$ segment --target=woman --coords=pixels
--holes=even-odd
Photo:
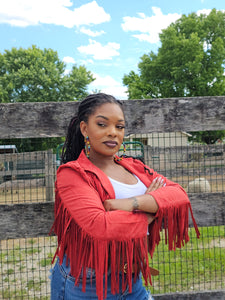
[[[51,299],[137,299],[141,300],[152,299],[142,284],[142,275],[146,285],[151,282],[151,271],[149,267],[148,252],[153,255],[155,246],[160,240],[159,233],[162,226],[162,220],[168,236],[169,249],[173,249],[188,241],[188,210],[192,208],[185,192],[178,184],[172,182],[150,169],[141,162],[132,158],[119,158],[116,154],[120,148],[124,138],[125,120],[122,104],[112,96],[101,93],[90,95],[80,103],[77,115],[71,120],[62,156],[62,164],[57,172],[54,231],[58,237],[58,247],[55,255],[58,259],[52,272],[51,291]],[[198,234],[197,225],[193,219]]]

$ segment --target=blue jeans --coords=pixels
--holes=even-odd
[[[70,267],[66,265],[66,258],[64,257],[63,263],[61,266],[58,259],[52,271],[51,280],[51,300],[70,300],[89,299],[98,300],[96,293],[94,274],[92,274],[92,283],[90,282],[90,278],[87,272],[86,293],[82,292],[82,282],[77,286],[75,286],[75,281],[73,276],[69,275]],[[123,293],[122,290],[119,294],[111,295],[111,287],[110,285],[111,281],[111,277],[109,273],[108,277],[107,300],[143,300],[152,299],[150,292],[146,291],[145,287],[142,284],[141,275],[132,286],[132,293],[129,293],[128,288]],[[122,274],[120,280],[122,284]]]

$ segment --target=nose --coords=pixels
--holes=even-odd
[[[116,136],[116,130],[115,126],[110,126],[109,128],[108,135],[111,136]]]

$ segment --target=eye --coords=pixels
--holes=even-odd
[[[118,125],[117,128],[121,130],[125,128],[125,126],[123,125]]]
[[[103,123],[98,123],[97,125],[101,127],[104,127],[107,126]]]

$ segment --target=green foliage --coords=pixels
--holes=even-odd
[[[16,145],[18,152],[27,152],[38,151],[42,151],[50,149],[53,149],[53,152],[56,153],[56,148],[57,150],[58,145],[64,143],[65,139],[64,137],[56,137],[52,138],[39,138],[13,139],[0,139],[0,145]]]
[[[50,49],[42,50],[33,45],[32,47],[27,49],[19,48],[13,48],[10,50],[5,50],[3,54],[0,53],[0,102],[38,102],[61,101],[69,101],[80,100],[87,95],[87,85],[94,80],[91,73],[83,66],[78,67],[74,66],[69,74],[65,74],[65,69],[66,65],[59,59],[57,52]]]
[[[149,85],[146,81],[144,84],[143,80],[141,80],[140,76],[133,71],[132,70],[129,74],[124,76],[123,80],[123,84],[127,86],[128,86],[129,92],[129,99],[146,99],[148,94],[148,91],[151,90]]]
[[[192,135],[193,136],[189,138],[190,141],[203,144],[213,144],[217,142],[218,140],[222,141],[224,139],[225,135],[225,130],[218,130],[216,131],[206,131],[190,132]]]
[[[208,16],[203,14],[199,16],[195,13],[186,16],[184,15],[177,21],[164,30],[160,36],[161,44],[157,54],[151,52],[142,56],[138,66],[140,74],[136,74],[132,71],[123,77],[123,83],[128,87],[129,99],[140,98],[140,99],[153,98],[181,97],[188,96],[192,97],[199,96],[213,96],[224,95],[225,89],[224,64],[225,62],[225,13],[220,11],[213,9]]]
[[[208,16],[203,14],[199,16],[195,13],[190,14],[187,16],[183,15],[179,20],[172,24],[160,34],[161,46],[156,54],[152,52],[145,54],[140,58],[139,69],[139,75],[132,71],[123,77],[123,83],[128,89],[128,95],[129,99],[167,98],[176,97],[218,96],[225,94],[225,78],[224,74],[225,56],[225,12],[218,11],[214,8]],[[207,132],[204,134],[195,134],[199,142],[214,143],[217,139],[225,136],[224,130],[221,137],[221,132],[215,131],[209,136]]]
[[[3,54],[0,53],[0,103],[31,102],[70,101],[78,101],[87,96],[87,87],[94,79],[90,71],[87,71],[84,66],[73,66],[71,71],[68,75],[65,72],[66,65],[60,60],[57,53],[51,49],[46,49],[42,50],[33,45],[32,47],[27,49],[19,48],[20,49],[13,48],[10,50],[5,50]],[[46,150],[51,148],[55,149],[59,144],[63,142],[64,138],[47,138],[43,139],[26,139],[20,140],[16,139],[8,140],[0,140],[0,144],[15,144],[20,152]]]

